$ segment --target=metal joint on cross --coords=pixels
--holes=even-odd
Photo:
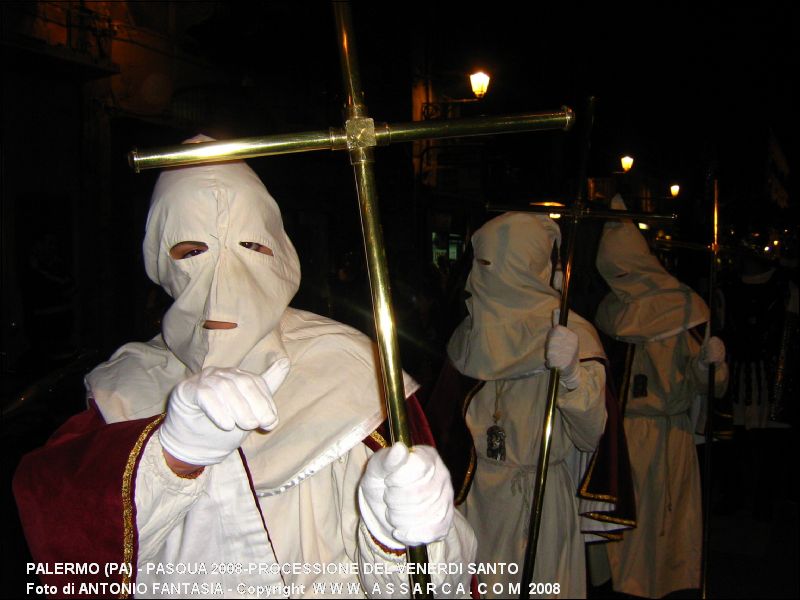
[[[358,117],[346,120],[345,127],[348,150],[352,150],[373,147],[377,145],[377,139],[374,121],[372,118],[364,117]]]

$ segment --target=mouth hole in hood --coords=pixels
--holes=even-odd
[[[222,329],[226,330],[238,328],[238,324],[236,323],[221,321],[210,320],[206,320],[203,325],[203,329],[218,330]]]

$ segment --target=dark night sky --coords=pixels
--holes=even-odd
[[[653,177],[685,181],[705,171],[711,158],[721,160],[736,175],[763,169],[765,132],[771,126],[788,157],[796,180],[797,137],[795,77],[800,70],[795,45],[800,33],[796,3],[754,3],[748,6],[660,5],[595,3],[587,8],[553,3],[373,2],[355,1],[353,10],[368,108],[377,121],[409,120],[412,39],[425,39],[437,87],[453,97],[470,97],[466,73],[481,66],[494,77],[480,110],[486,115],[553,109],[565,104],[579,110],[589,94],[597,97],[591,175],[603,176],[618,168],[618,156],[632,153],[640,170]],[[276,72],[282,84],[296,87],[334,107],[340,104],[341,87],[330,5],[325,2],[228,3],[206,22],[192,30],[209,57],[230,61],[257,79]],[[335,107],[309,128],[337,117]]]
[[[541,9],[536,3],[536,13],[521,17],[510,10],[510,4],[491,2],[492,12],[483,11],[475,26],[460,22],[441,35],[441,47],[449,50],[445,58],[458,70],[467,70],[474,63],[484,62],[496,76],[491,90],[498,109],[548,108],[564,103],[580,108],[582,99],[590,94],[597,96],[595,157],[609,155],[608,169],[617,169],[616,158],[627,151],[640,159],[642,167],[664,177],[724,145],[748,143],[747,133],[766,123],[773,125],[787,148],[796,145],[796,134],[789,126],[794,92],[791,85],[798,68],[797,53],[791,53],[799,32],[795,11],[787,3],[777,11],[766,7],[710,9],[701,4],[688,9],[641,7],[610,13],[609,2],[572,12],[564,5]],[[452,15],[441,13],[443,21]]]

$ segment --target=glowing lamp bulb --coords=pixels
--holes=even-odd
[[[475,96],[480,99],[486,94],[490,80],[490,78],[485,72],[477,72],[470,75],[471,88]]]
[[[631,169],[634,161],[632,157],[625,155],[620,160],[622,169],[626,173]]]

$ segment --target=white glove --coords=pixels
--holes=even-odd
[[[579,367],[579,343],[577,334],[562,325],[555,325],[547,334],[545,352],[546,368],[559,368],[560,381],[570,391],[579,387],[581,380],[581,371]]]
[[[238,369],[209,367],[179,383],[170,395],[166,418],[160,428],[159,436],[162,446],[170,455],[189,464],[203,466],[221,463],[231,452],[239,448],[251,430],[259,428],[269,431],[278,425],[278,417],[273,395],[283,382],[289,370],[289,360],[281,357],[261,376]]]
[[[720,338],[713,336],[704,342],[698,356],[698,364],[703,370],[707,370],[710,364],[718,365],[724,362],[726,354],[725,346]]]
[[[414,446],[411,451],[402,443],[398,442],[391,447],[382,449],[370,458],[359,486],[358,495],[362,518],[371,534],[383,545],[398,550],[410,546],[430,543],[442,539],[450,529],[454,517],[453,490],[449,472],[436,450],[430,446]]]
[[[560,267],[555,270],[553,274],[552,286],[556,291],[561,292],[563,287],[563,272]]]

